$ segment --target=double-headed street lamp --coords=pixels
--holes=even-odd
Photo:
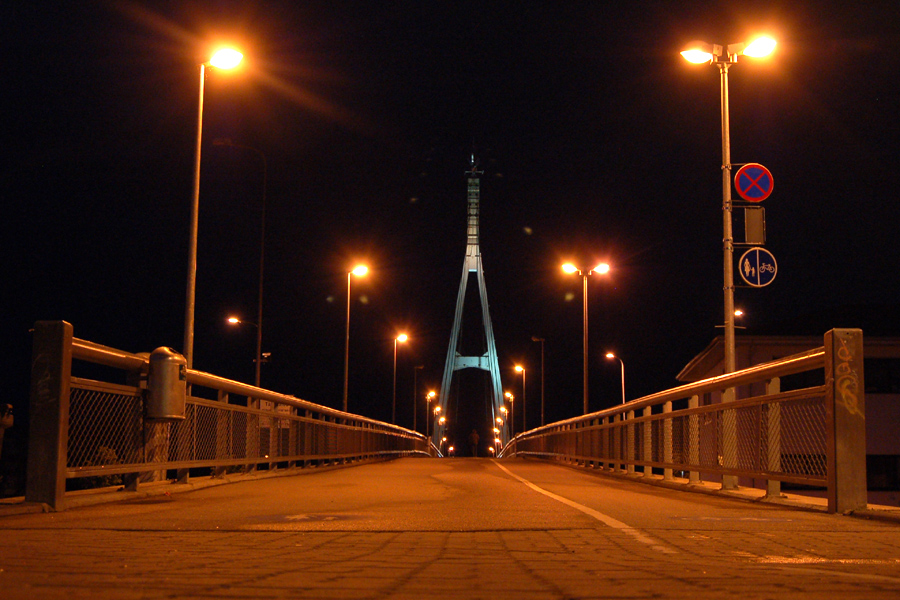
[[[407,334],[403,333],[394,338],[393,353],[393,380],[392,403],[392,424],[396,425],[396,401],[397,357],[397,349],[398,343],[405,343],[408,339]]]
[[[200,176],[203,108],[206,67],[210,66],[225,70],[234,68],[241,62],[243,55],[235,49],[227,48],[216,52],[208,62],[199,64],[199,94],[193,189],[190,220],[189,248],[183,350],[188,370],[193,367],[194,323],[196,288],[197,254]]]
[[[776,42],[768,37],[761,37],[749,43],[738,43],[725,46],[698,41],[692,42],[687,49],[681,52],[682,56],[691,63],[700,64],[706,63],[716,65],[720,73],[722,156],[723,262],[724,280],[724,373],[734,372],[736,368],[735,351],[735,320],[734,298],[733,253],[731,174],[728,83],[728,70],[730,66],[737,63],[738,56],[761,57],[769,56],[775,48]]]
[[[612,352],[607,352],[605,356],[609,360],[615,359],[619,361],[621,366],[620,372],[621,374],[621,389],[622,403],[625,404],[625,385],[624,364],[623,360],[618,356]]]
[[[589,270],[580,269],[571,263],[567,263],[561,266],[564,272],[570,274],[578,273],[583,279],[583,414],[588,414],[589,410],[588,354],[588,277],[594,273],[605,274],[609,272],[610,266],[606,263],[601,263]]]
[[[368,271],[368,267],[364,265],[358,265],[347,273],[347,304],[346,308],[345,349],[343,392],[343,411],[348,412],[348,392],[349,370],[349,352],[350,330],[350,313],[351,291],[351,276],[354,275],[358,277],[364,276]]]

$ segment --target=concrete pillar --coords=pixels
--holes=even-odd
[[[40,321],[34,325],[31,371],[27,473],[25,501],[44,503],[54,510],[63,510],[65,506],[65,472],[67,464],[67,454],[73,329],[70,323],[62,321]]]
[[[828,430],[827,442],[828,464],[828,511],[842,513],[867,507],[867,494],[865,434],[865,402],[863,368],[863,337],[861,329],[835,329],[828,332],[825,337],[826,426]]]

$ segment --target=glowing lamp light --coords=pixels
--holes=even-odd
[[[577,272],[579,269],[572,264],[571,263],[567,263],[563,265],[562,266],[562,270],[567,273],[571,274]]]
[[[225,48],[217,51],[210,60],[210,64],[215,67],[221,69],[233,69],[243,60],[243,54],[232,48]]]
[[[689,62],[695,64],[701,64],[713,61],[713,55],[709,52],[697,48],[693,48],[681,52],[681,55]]]
[[[766,36],[762,36],[749,43],[742,52],[743,55],[755,58],[761,58],[769,55],[774,51],[776,44],[775,40]]]
[[[361,276],[366,275],[368,271],[368,267],[365,265],[359,265],[354,267],[351,273],[356,276]]]

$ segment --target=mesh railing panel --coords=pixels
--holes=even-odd
[[[68,451],[68,467],[79,468],[140,462],[143,457],[143,428],[141,420],[143,405],[140,395],[84,388],[73,384],[70,393]]]
[[[824,397],[789,399],[767,397],[757,401],[749,400],[734,404],[718,404],[590,425],[585,428],[554,430],[532,437],[519,438],[516,443],[517,452],[552,457],[573,459],[599,466],[606,465],[616,470],[623,465],[641,465],[671,469],[680,473],[687,471],[800,481],[823,485],[827,472]]]
[[[424,445],[424,439],[413,439],[386,429],[374,429],[351,421],[340,423],[329,417],[320,417],[310,411],[300,417],[290,405],[282,405],[279,412],[191,397],[187,398],[184,419],[170,422],[145,422],[142,389],[86,380],[73,380],[70,395],[67,465],[67,478],[89,476],[111,469],[118,473],[190,467],[237,465],[270,462],[309,460],[332,460],[413,451]]]

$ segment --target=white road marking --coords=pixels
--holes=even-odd
[[[677,551],[664,545],[652,537],[643,532],[600,512],[571,500],[548,491],[513,473],[501,464],[495,461],[496,465],[510,476],[521,482],[533,490],[579,511],[601,522],[630,536],[639,542],[649,545],[653,550],[667,554],[676,554]]]

